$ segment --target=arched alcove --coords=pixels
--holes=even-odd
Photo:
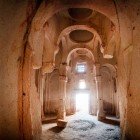
[[[52,73],[48,74],[47,73],[45,84],[45,89],[46,89],[44,94],[46,98],[44,100],[44,112],[47,116],[47,114],[51,114],[56,116],[57,115],[58,107],[58,102],[59,96],[58,98],[59,94],[58,95],[59,87],[59,72],[58,70],[54,70]]]
[[[117,85],[117,73],[116,69],[113,65],[109,64],[103,64],[101,67],[100,72],[101,70],[102,82],[102,86],[103,98],[103,102],[104,110],[108,116],[111,115],[117,116],[118,118],[119,114],[119,106],[118,108],[119,104],[118,98]]]

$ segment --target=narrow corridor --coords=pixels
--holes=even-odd
[[[92,140],[140,140],[140,0],[0,0],[0,140]]]

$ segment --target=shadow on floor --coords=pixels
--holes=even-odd
[[[55,133],[59,133],[65,128],[63,128],[56,126],[49,129],[49,130]]]

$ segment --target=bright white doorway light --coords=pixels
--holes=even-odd
[[[76,111],[78,112],[82,112],[89,113],[89,94],[87,93],[77,93],[76,96]]]

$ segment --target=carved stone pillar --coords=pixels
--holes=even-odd
[[[97,99],[98,103],[97,114],[98,120],[106,119],[105,118],[105,114],[103,108],[103,98],[102,91],[101,80],[101,76],[97,76],[95,77],[96,81],[97,93]]]
[[[109,59],[113,58],[114,53],[116,44],[115,39],[115,37],[114,34],[107,44],[106,48],[105,46],[104,56],[102,57]]]
[[[97,116],[98,120],[106,119],[105,118],[105,114],[103,108],[103,99],[102,90],[102,86],[101,81],[102,83],[101,79],[100,70],[100,64],[96,64],[94,68],[95,68],[95,78],[96,84],[97,98],[98,105],[97,106]]]
[[[37,71],[36,77],[37,75],[36,79],[37,77],[36,81],[37,79],[37,85],[36,85],[37,87],[37,91],[39,94],[41,106],[41,118],[43,119],[45,117],[44,112],[44,97],[45,91],[44,93],[45,87],[45,81],[46,75],[42,75],[42,73],[40,69]]]
[[[46,92],[44,91],[46,91],[45,87],[46,81],[45,82],[46,75],[47,73],[51,73],[54,69],[54,63],[50,63],[52,62],[48,63],[50,62],[46,63],[43,63],[43,64],[40,71],[40,89],[39,94],[40,92],[40,97],[42,112],[42,119],[45,117],[44,112],[44,105],[45,107],[44,103],[45,105],[44,100],[45,95],[46,97]]]
[[[41,114],[42,120],[45,116],[44,111],[44,92],[45,88],[44,90],[45,86],[45,81],[46,75],[41,75],[40,84],[40,92],[39,90],[40,94],[41,108]]]
[[[60,71],[59,82],[59,99],[58,103],[59,107],[58,108],[58,112],[57,119],[61,119],[64,120],[66,115],[65,101],[66,97],[66,89],[67,75],[66,77],[67,71],[67,66],[62,64],[60,67]]]
[[[92,90],[91,97],[90,101],[91,99],[90,108],[90,114],[95,115],[96,117],[97,113],[97,100],[96,87],[96,82],[94,79],[91,86],[92,87],[91,91]]]

